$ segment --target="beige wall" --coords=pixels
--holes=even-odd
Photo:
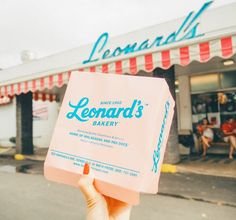
[[[178,126],[179,130],[192,130],[192,120],[191,101],[190,89],[189,76],[187,75],[183,75],[178,77],[179,87],[179,91],[176,105],[177,103],[178,121]]]

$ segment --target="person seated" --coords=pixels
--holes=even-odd
[[[205,158],[206,156],[207,150],[210,146],[210,145],[214,138],[214,133],[212,129],[214,126],[210,124],[207,118],[203,118],[205,119],[202,119],[202,123],[200,125],[199,124],[197,128],[201,136],[200,139],[202,141],[203,151],[202,157]]]
[[[230,117],[222,124],[221,129],[224,134],[224,140],[225,142],[230,144],[229,157],[230,161],[231,160],[233,159],[234,149],[236,149],[236,131],[235,122],[234,118]]]

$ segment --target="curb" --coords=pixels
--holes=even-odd
[[[158,194],[162,196],[166,196],[176,198],[188,200],[198,201],[199,202],[203,202],[216,205],[221,206],[227,206],[231,207],[236,208],[236,204],[234,203],[232,203],[224,201],[211,200],[203,198],[197,197],[193,197],[184,195],[174,194],[158,192]]]
[[[164,173],[176,173],[177,171],[176,166],[175,165],[167,164],[163,164],[161,168],[161,172]]]
[[[19,161],[24,160],[25,160],[25,156],[21,154],[15,154],[14,157],[15,160],[21,160]]]

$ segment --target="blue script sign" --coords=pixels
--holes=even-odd
[[[135,99],[130,107],[104,107],[94,108],[96,107],[89,108],[88,106],[89,102],[89,98],[85,97],[82,98],[82,99],[78,101],[78,103],[74,105],[70,101],[69,103],[69,107],[73,109],[73,111],[68,113],[66,116],[69,120],[70,119],[76,118],[78,121],[83,122],[90,121],[88,120],[93,118],[112,119],[118,119],[119,117],[128,118],[133,118],[133,117],[137,118],[141,118],[143,114],[143,112],[144,106],[143,106],[141,101]]]
[[[160,158],[161,146],[163,142],[164,138],[164,132],[165,128],[168,115],[170,107],[170,103],[168,100],[165,104],[165,112],[164,117],[163,119],[161,128],[158,141],[157,146],[158,147],[154,150],[153,155],[153,166],[152,170],[153,172],[157,173],[158,169],[158,165]]]
[[[198,34],[198,28],[200,23],[196,21],[207,9],[214,1],[210,1],[205,3],[202,7],[196,14],[192,11],[188,15],[178,29],[167,36],[158,36],[154,39],[146,39],[141,42],[134,42],[126,45],[122,47],[120,46],[111,51],[107,46],[109,39],[109,33],[104,33],[98,38],[93,47],[88,59],[83,61],[83,64],[91,63],[116,57],[123,55],[130,54],[140,51],[147,50],[152,48],[170,44],[199,37],[204,36],[204,34]]]

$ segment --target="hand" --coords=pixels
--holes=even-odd
[[[87,220],[129,220],[131,210],[131,206],[126,203],[120,201],[103,195],[97,191],[93,184],[94,180],[88,176],[89,172],[89,165],[85,163],[84,168],[84,174],[80,179],[78,183],[79,187],[85,198],[87,205]]]

